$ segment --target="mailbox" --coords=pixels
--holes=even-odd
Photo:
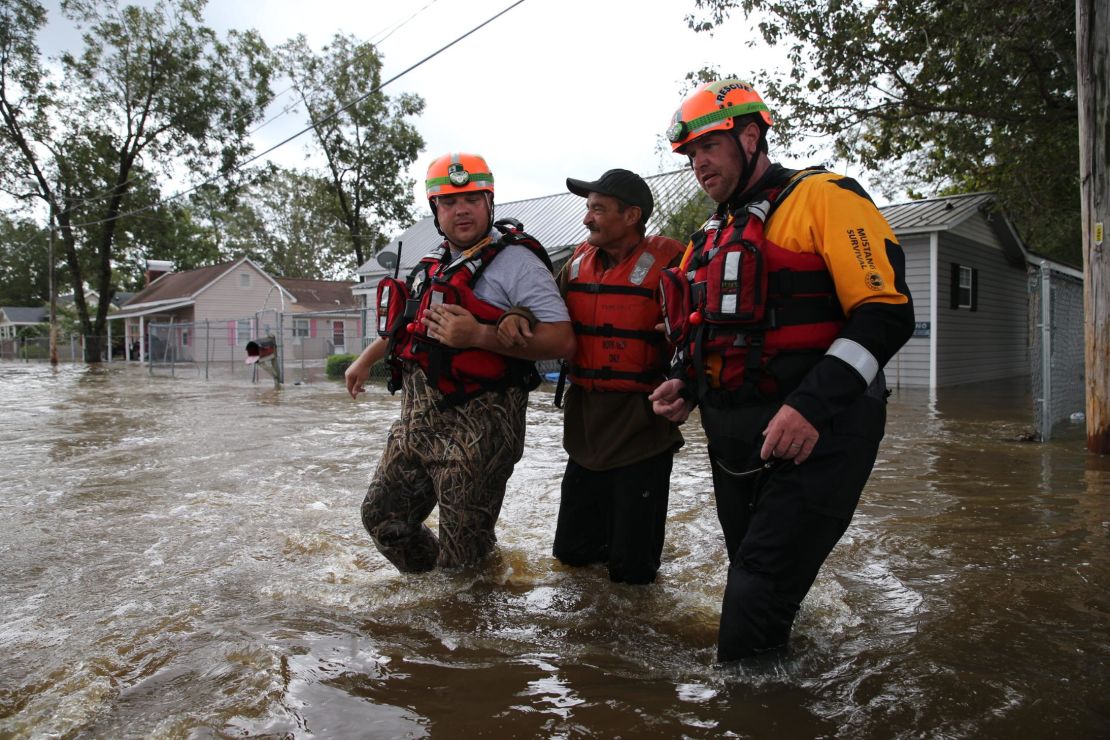
[[[276,350],[276,342],[274,337],[270,336],[248,342],[246,346],[246,354],[247,352],[246,364],[253,364],[259,361],[273,357]]]

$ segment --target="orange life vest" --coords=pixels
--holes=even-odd
[[[662,271],[683,249],[680,243],[667,237],[654,236],[646,238],[617,265],[605,269],[600,250],[587,242],[580,245],[571,256],[568,278],[566,301],[576,337],[577,350],[569,369],[569,376],[576,385],[588,390],[632,392],[651,392],[665,377],[666,361],[664,336],[655,328],[661,321],[658,293],[659,277]]]

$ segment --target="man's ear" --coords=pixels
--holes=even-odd
[[[639,206],[629,205],[623,213],[624,219],[627,225],[631,226],[636,224],[640,221],[642,214],[642,210]]]
[[[745,155],[749,157],[753,156],[757,150],[762,133],[759,125],[754,122],[749,122],[737,135],[742,149]]]

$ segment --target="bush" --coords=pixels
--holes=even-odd
[[[356,358],[355,354],[338,354],[329,356],[326,361],[325,371],[327,376],[333,378],[342,378],[347,369]]]

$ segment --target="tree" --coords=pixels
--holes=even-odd
[[[890,198],[899,190],[917,198],[921,189],[945,193],[991,190],[1032,248],[1075,264],[1079,258],[1079,184],[1076,170],[1078,133],[1074,5],[1046,0],[988,0],[901,2],[894,0],[695,0],[696,7],[708,15],[687,17],[692,28],[712,33],[737,8],[756,21],[764,43],[786,46],[788,66],[763,72],[755,81],[775,113],[775,131],[796,146],[803,134],[832,138],[835,154],[879,173],[880,189]]]
[[[673,238],[685,245],[692,235],[702,227],[717,206],[699,187],[688,199],[675,205],[667,214],[659,234]]]
[[[62,0],[62,13],[84,32],[81,55],[64,54],[49,67],[43,65],[35,39],[46,23],[46,13],[38,0],[10,0],[0,5],[0,154],[7,166],[0,171],[0,189],[26,201],[37,199],[46,205],[59,233],[70,276],[88,360],[97,361],[113,292],[113,258],[122,218],[137,207],[134,184],[155,172],[164,177],[183,171],[197,175],[230,173],[248,148],[247,131],[270,99],[268,50],[255,32],[230,33],[226,42],[199,23],[205,0],[164,0],[149,8],[119,7],[114,0]],[[85,298],[84,285],[87,280],[101,296],[92,316]]]
[[[348,254],[343,242],[343,231],[334,214],[334,193],[331,180],[270,165],[259,173],[254,183],[240,194],[237,205],[221,221],[226,238],[221,248],[227,257],[248,256],[268,272],[277,276],[322,279],[337,279],[350,275]]]
[[[31,222],[24,220],[14,220],[0,214],[0,306],[22,306],[35,307],[44,305],[49,301],[48,272],[48,235]]]
[[[404,94],[392,99],[381,92],[381,59],[373,45],[339,33],[318,57],[311,51],[303,35],[289,41],[279,50],[286,73],[291,77],[312,124],[315,140],[324,155],[332,188],[332,210],[346,232],[353,261],[345,265],[352,271],[388,242],[390,234],[413,223],[413,182],[402,174],[425,146],[422,137],[405,119],[423,112],[424,102],[418,95]]]

